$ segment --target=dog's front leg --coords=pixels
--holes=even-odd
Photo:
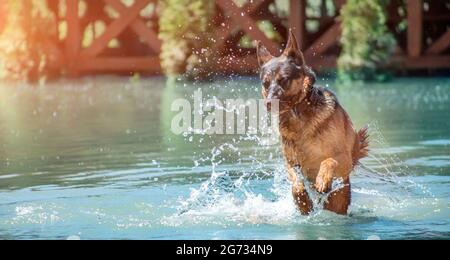
[[[331,191],[332,187],[333,178],[336,177],[336,173],[341,171],[347,173],[351,172],[351,159],[343,155],[341,156],[336,156],[335,159],[331,158],[322,161],[318,174],[316,178],[315,187],[317,191],[323,193],[327,193]],[[347,211],[350,204],[351,199],[351,195],[349,175],[345,177],[343,177],[345,186],[335,191],[329,195],[325,204],[324,203],[324,208],[335,213],[343,215],[347,214]]]
[[[303,181],[299,181],[297,177],[297,173],[295,168],[293,167],[287,166],[288,172],[288,179],[293,182],[292,183],[292,194],[295,202],[302,215],[307,215],[312,212],[313,208],[313,203],[310,198],[305,188]]]
[[[329,158],[321,162],[320,168],[318,174],[316,178],[315,187],[318,192],[325,193],[329,192],[332,188],[332,184],[334,173],[337,167],[338,167],[338,163],[335,159],[331,158]]]

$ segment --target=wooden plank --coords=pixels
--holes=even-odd
[[[331,26],[328,30],[317,39],[305,53],[306,59],[309,59],[315,56],[322,54],[337,42],[341,34],[341,22],[337,22]]]
[[[98,57],[89,59],[83,62],[83,66],[79,69],[85,72],[93,72],[97,71],[104,72],[136,72],[140,71],[142,72],[157,73],[161,72],[159,57],[155,56],[149,56],[147,57],[108,57],[102,58]]]
[[[216,72],[220,74],[245,74],[252,73],[252,74],[257,72],[259,68],[257,60],[256,55],[246,56],[241,57],[229,56],[221,57],[217,62],[213,64],[211,69]]]
[[[422,6],[422,0],[408,0],[407,5],[407,18],[408,24],[407,39],[408,55],[411,57],[420,57],[422,50],[422,36],[423,30],[422,25],[423,27]]]
[[[235,24],[231,19],[230,19],[225,22],[221,26],[217,31],[215,39],[216,42],[215,43],[213,49],[220,50],[223,48],[230,36],[232,32],[236,25]]]
[[[398,67],[408,69],[450,69],[450,55],[429,55],[413,58],[406,56],[397,56],[392,58],[391,64],[398,68]]]
[[[0,0],[0,33],[2,32],[6,23],[7,18],[6,9],[6,4],[5,0]]]
[[[130,7],[124,15],[122,15],[117,19],[112,22],[106,29],[104,33],[93,42],[91,46],[86,49],[82,51],[81,56],[86,57],[94,57],[101,53],[107,46],[110,41],[116,37],[132,23],[135,18],[139,15],[140,11],[144,8],[149,4],[150,0],[141,0],[135,2],[132,7]]]
[[[250,14],[253,13],[254,13],[260,10],[261,9],[265,8],[270,5],[273,1],[274,0],[254,0],[247,2],[242,8],[242,10],[246,10],[244,11]]]
[[[161,41],[160,41],[156,32],[146,26],[142,19],[138,18],[136,20],[132,22],[131,27],[149,46],[156,53],[160,53],[161,49]],[[103,0],[118,12],[121,16],[128,12],[128,9],[123,3],[118,0]]]
[[[300,49],[306,48],[305,44],[306,32],[305,24],[306,18],[306,0],[290,0],[290,12],[289,21],[290,29],[294,31],[293,32],[297,39]]]
[[[215,43],[213,48],[216,49],[220,49],[223,47],[230,36],[232,32],[237,26],[233,19],[229,18],[223,22],[223,24],[218,31],[216,39],[216,43]],[[254,1],[246,3],[242,8],[244,10],[251,16],[258,12],[264,7],[273,1],[271,0],[254,0]]]
[[[448,29],[446,33],[433,43],[426,52],[428,54],[438,54],[444,51],[449,47],[450,47],[450,29]]]
[[[274,54],[280,53],[280,48],[277,43],[274,42],[267,38],[265,34],[260,30],[253,19],[249,17],[249,14],[242,11],[240,9],[233,1],[216,0],[217,5],[225,12],[230,12],[231,16],[230,18],[234,20],[238,25],[239,23],[240,28],[254,40],[258,40],[262,42],[266,46],[268,50]]]
[[[235,57],[227,56],[223,57],[216,63],[215,63],[211,69],[213,71],[222,74],[253,74],[259,72],[259,66],[257,61],[256,56],[252,55],[253,56]],[[326,68],[336,68],[337,58],[336,56],[329,56],[325,58],[314,58],[308,61],[308,65],[312,67],[315,71],[319,71]]]
[[[79,12],[79,0],[66,0],[67,12],[66,11],[67,32],[67,36],[65,40],[65,58],[69,75],[76,76],[77,72],[77,59],[81,48],[82,38],[80,23]]]
[[[385,67],[392,69],[450,69],[450,55],[440,56],[422,56],[417,58],[413,58],[406,56],[397,56],[393,57],[390,63]],[[226,74],[239,74],[258,73],[259,67],[255,56],[246,56],[244,57],[224,57],[210,69],[216,72]],[[327,56],[325,57],[314,57],[308,60],[308,65],[312,67],[316,72],[325,69],[335,68],[337,63],[337,56]]]
[[[335,56],[328,56],[324,57],[316,57],[306,61],[309,67],[310,65],[316,72],[325,69],[329,69],[336,68],[337,64],[337,57]]]
[[[337,13],[340,13],[340,9],[343,7],[346,2],[346,0],[335,0],[333,1],[335,6],[335,7],[337,11]]]

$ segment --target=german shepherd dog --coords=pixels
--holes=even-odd
[[[324,205],[324,209],[346,216],[351,199],[350,174],[361,158],[366,157],[368,153],[368,136],[367,127],[357,132],[353,127],[352,122],[349,116],[339,103],[336,97],[330,90],[315,85],[316,78],[314,72],[305,64],[304,57],[298,46],[295,36],[290,30],[287,46],[281,56],[277,57],[272,56],[260,42],[257,43],[257,53],[262,83],[262,92],[268,112],[279,113],[279,128],[282,141],[282,149],[286,164],[288,178],[292,183],[292,193],[296,204],[303,215],[309,215],[313,209],[313,203],[307,191],[306,185],[320,193],[329,194]],[[341,178],[345,184],[337,190],[332,191],[332,183],[334,178]],[[271,111],[275,99],[279,101],[279,111]]]

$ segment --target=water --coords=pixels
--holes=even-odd
[[[339,216],[320,210],[308,217],[299,216],[291,199],[289,184],[286,180],[278,145],[262,146],[255,136],[200,136],[196,135],[174,136],[170,130],[173,113],[169,110],[173,99],[190,97],[195,89],[202,88],[205,97],[232,98],[245,98],[259,97],[259,82],[253,78],[230,78],[211,83],[166,85],[165,79],[133,79],[114,77],[100,77],[71,81],[65,80],[44,86],[0,85],[0,239],[294,239],[450,239],[450,78],[412,79],[398,79],[388,84],[371,84],[352,88],[335,86],[332,80],[323,79],[321,83],[332,85],[357,127],[371,124],[372,152],[353,176],[353,200],[349,216]]]

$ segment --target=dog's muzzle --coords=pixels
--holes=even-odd
[[[267,109],[268,112],[278,112],[278,111],[280,100],[279,96],[280,96],[282,91],[280,87],[276,85],[272,85],[269,90],[269,92],[266,98],[265,99],[265,105]]]
[[[279,99],[265,99],[265,105],[268,112],[279,112],[279,106],[280,102]]]

